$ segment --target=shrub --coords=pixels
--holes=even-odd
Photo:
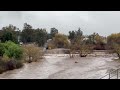
[[[115,52],[120,60],[120,44],[113,44],[113,52],[114,54]]]
[[[116,53],[120,60],[120,33],[116,33],[109,35],[107,38],[107,49],[110,50],[110,53]]]
[[[69,47],[69,43],[68,38],[66,35],[62,34],[56,34],[54,38],[53,39],[54,43],[57,48],[68,48]]]
[[[0,74],[2,74],[5,70],[6,69],[2,66],[0,66]]]
[[[17,61],[16,66],[16,68],[21,68],[23,65],[24,64],[20,61]]]
[[[5,48],[3,43],[0,43],[0,56],[4,56],[3,55],[5,52]]]
[[[23,65],[22,61],[21,60],[23,56],[23,52],[22,48],[18,45],[10,41],[8,41],[4,43],[0,43],[0,51],[1,49],[0,54],[1,54],[0,61],[0,73],[5,72],[3,71],[11,70],[22,67]]]
[[[11,60],[6,63],[7,70],[12,70],[16,68],[16,61],[15,60]]]
[[[8,42],[5,42],[5,51],[4,55],[8,56],[9,58],[13,58],[19,60],[17,59],[21,59],[23,54],[22,48],[18,45],[10,41],[6,41]]]
[[[11,70],[19,68],[23,66],[23,63],[20,61],[12,60],[8,60],[10,61],[6,62],[6,66],[5,64],[7,70]]]
[[[48,49],[54,49],[55,48],[55,44],[51,43],[48,43]]]
[[[6,62],[10,60],[10,58],[6,55],[4,54],[2,58],[3,61]]]
[[[41,48],[34,44],[27,44],[29,45],[24,45],[22,46],[24,50],[25,61],[30,62],[28,63],[35,61],[39,60],[39,59],[43,58],[43,54],[44,56],[43,51]]]
[[[0,74],[5,71],[6,71],[6,63],[4,61],[0,60]]]

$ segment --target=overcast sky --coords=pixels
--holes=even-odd
[[[0,29],[4,26],[6,26],[10,24],[12,24],[16,26],[21,29],[23,28],[23,24],[26,22],[31,25],[34,27],[32,28],[46,28],[48,32],[50,32],[50,28],[54,27],[58,29],[60,33],[62,33],[69,34],[67,33],[71,30],[76,30],[80,27],[83,32],[85,35],[92,34],[94,32],[96,32],[100,34],[105,36],[111,34],[111,33],[115,33],[120,32],[120,11],[0,11]]]

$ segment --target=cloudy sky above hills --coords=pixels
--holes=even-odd
[[[111,34],[111,33],[115,33],[120,32],[120,11],[0,11],[0,29],[4,26],[6,26],[10,24],[12,24],[16,26],[21,29],[23,28],[23,24],[26,22],[31,25],[34,27],[32,28],[46,28],[48,32],[50,32],[50,28],[54,27],[58,29],[60,33],[62,33],[69,34],[67,33],[71,30],[76,30],[80,27],[84,34],[93,34],[91,33],[96,32],[100,34],[105,36]]]

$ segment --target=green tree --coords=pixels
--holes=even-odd
[[[55,28],[51,28],[50,34],[51,36],[51,40],[54,36],[55,38],[55,34],[58,34],[58,30]]]
[[[16,27],[10,24],[10,25],[2,28],[1,35],[1,41],[3,42],[11,40],[12,41],[16,43],[18,43],[18,41],[17,30],[16,32],[17,28]]]
[[[69,36],[68,37],[71,41],[71,43],[77,42],[75,41],[78,40],[79,37],[79,39],[83,37],[83,33],[79,27],[77,31],[69,31]]]
[[[39,29],[39,28],[35,30],[35,35],[36,39],[35,37],[35,42],[40,46],[44,46],[45,42],[46,44],[47,38],[47,33],[46,29]]]
[[[34,33],[34,29],[33,31],[32,26],[26,23],[24,23],[24,27],[21,33],[21,41],[25,43],[29,43],[34,42],[34,36],[35,38]]]
[[[75,39],[75,31],[69,31],[69,36],[68,36],[71,41]]]

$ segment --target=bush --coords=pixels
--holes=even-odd
[[[11,60],[7,62],[6,65],[6,69],[9,70],[17,69],[22,67],[23,65],[23,63],[21,61]]]
[[[56,47],[59,48],[68,48],[70,43],[69,44],[68,37],[66,35],[62,34],[56,34],[54,38],[53,37],[53,41]]]
[[[0,60],[0,74],[5,71],[7,70],[6,67],[6,63],[4,61]]]
[[[23,65],[24,64],[20,61],[17,61],[16,66],[16,68],[21,68]]]
[[[0,56],[4,56],[3,55],[5,52],[5,48],[3,43],[0,43]]]
[[[91,54],[91,50],[89,46],[85,44],[84,44],[80,46],[80,51],[79,55],[82,57],[86,57],[90,52]]]
[[[22,48],[18,45],[10,41],[6,41],[8,42],[5,42],[4,46],[5,44],[5,51],[4,55],[9,56],[7,57],[12,58],[17,59],[17,60],[22,58],[23,53]]]
[[[108,48],[111,52],[112,53],[116,53],[120,60],[120,33],[115,33],[110,35],[107,37],[107,50]]]
[[[23,52],[22,48],[18,45],[10,41],[8,41],[4,43],[0,43],[0,56],[1,54],[0,61],[0,73],[5,72],[3,71],[11,70],[22,67],[23,65],[22,61],[21,60],[23,56]]]
[[[118,44],[114,43],[113,46],[113,50],[112,50],[114,54],[115,52],[120,60],[120,44]]]
[[[3,71],[4,72],[8,70],[11,70],[19,68],[23,66],[23,63],[20,61],[12,60],[6,61],[0,60],[0,75]]]
[[[55,44],[51,43],[48,43],[48,49],[55,49],[56,48]]]
[[[34,61],[36,61],[42,58],[43,58],[43,54],[44,56],[43,51],[41,48],[34,44],[27,44],[29,45],[24,45],[22,46],[24,50],[24,54],[25,58],[24,56],[25,60],[26,61],[30,63]]]
[[[0,66],[0,74],[2,74],[5,70],[6,69],[2,66]]]
[[[15,60],[11,60],[6,63],[7,70],[12,70],[16,68],[16,61]]]

